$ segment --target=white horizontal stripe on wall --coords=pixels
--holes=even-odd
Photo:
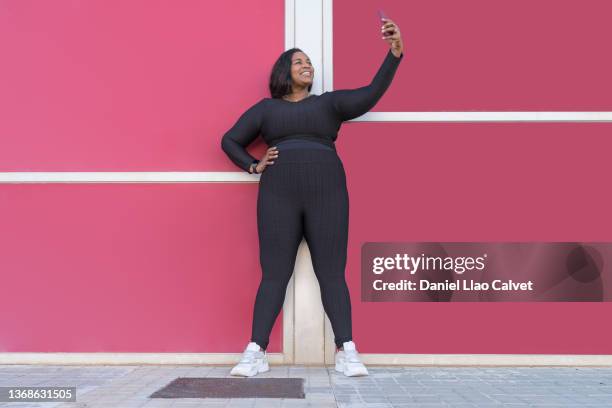
[[[261,175],[255,175],[244,172],[0,172],[0,183],[170,183],[187,182],[191,183],[204,182],[225,182],[258,183]]]
[[[607,122],[612,121],[612,112],[585,112],[547,111],[549,112],[521,111],[512,112],[506,111],[458,111],[454,112],[450,111],[439,111],[437,112],[369,112],[357,118],[351,120],[348,122],[464,122],[488,122],[492,121],[499,122]]]

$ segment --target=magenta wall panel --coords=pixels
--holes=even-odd
[[[0,4],[0,108],[0,171],[233,171],[237,169],[220,150],[220,138],[244,110],[268,94],[267,81],[273,62],[284,49],[284,0],[237,0],[229,2],[213,2],[196,0],[124,1],[91,0],[83,1],[2,0]],[[256,153],[266,148],[254,146]]]
[[[575,124],[543,123],[508,124],[490,123],[473,124],[461,123],[419,124],[415,123],[360,123],[345,125],[337,148],[346,168],[350,202],[350,229],[348,262],[346,274],[353,303],[354,337],[363,353],[475,353],[612,354],[612,326],[606,323],[612,311],[612,303],[414,303],[370,303],[360,301],[360,250],[365,241],[612,241],[612,191],[609,187],[612,124],[604,123]]]
[[[352,0],[333,0],[334,34],[334,89],[351,88],[367,84],[382,61],[389,45],[381,39],[376,10],[381,7],[390,18],[398,23],[404,40],[405,54],[394,84],[373,111],[456,111],[477,110],[500,111],[612,111],[612,55],[610,51],[612,2],[605,0],[537,0],[494,1],[486,0],[426,0],[361,2],[357,8]]]
[[[0,352],[242,352],[251,335],[252,310],[261,275],[258,253],[256,221],[256,184],[191,184],[0,184],[0,269],[3,275],[0,290]],[[282,311],[270,337],[269,352],[282,351]]]
[[[612,354],[611,303],[363,303],[360,299],[360,249],[364,241],[608,241],[612,239],[612,195],[609,188],[612,123],[349,123],[344,125],[337,144],[346,169],[351,203],[347,278],[352,296],[354,337],[362,353],[477,353]],[[247,108],[268,94],[268,76],[273,63],[284,49],[284,0],[239,0],[226,3],[191,0],[67,1],[1,0],[0,15],[0,171],[239,171],[220,149],[221,137]],[[260,278],[256,221],[256,183],[91,184],[42,184],[0,184],[0,263],[3,279],[0,289],[0,352],[241,352],[250,337],[253,305]],[[609,51],[611,2],[603,0],[575,1],[385,1],[362,8],[347,0],[334,0],[334,89],[356,88],[370,83],[389,46],[381,39],[376,9],[380,7],[400,25],[405,43],[405,55],[394,82],[373,111],[606,111],[612,109],[612,55]],[[272,332],[268,352],[282,351],[282,313]],[[249,150],[259,156],[267,147],[260,138]]]

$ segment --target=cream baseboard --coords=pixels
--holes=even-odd
[[[363,362],[367,365],[398,366],[433,366],[438,367],[455,366],[612,366],[612,355],[563,355],[529,354],[384,354],[360,353]],[[40,365],[144,365],[148,364],[163,365],[233,365],[239,361],[242,353],[47,353],[12,352],[8,353],[0,353],[0,365],[15,364]],[[271,365],[285,365],[289,364],[286,357],[283,353],[268,353],[268,360]],[[296,364],[298,365],[323,366],[323,364]]]

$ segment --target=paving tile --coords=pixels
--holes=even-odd
[[[431,407],[459,408],[512,407],[574,407],[595,408],[612,407],[612,367],[369,367],[370,376],[349,378],[334,370],[333,365],[323,367],[279,365],[260,376],[267,378],[304,378],[306,399],[245,398],[225,399],[190,398],[178,399],[148,398],[152,393],[179,377],[230,377],[230,366],[176,365],[152,366],[32,365],[0,365],[0,386],[55,385],[71,385],[77,387],[77,402],[27,403],[0,403],[0,407],[85,408],[105,407],[138,408],[154,408],[159,407],[182,408],[197,407],[249,408],[348,407],[352,408]]]

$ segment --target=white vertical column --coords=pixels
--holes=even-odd
[[[302,240],[298,251],[294,273],[289,285],[284,312],[287,316],[285,323],[286,330],[285,353],[293,352],[293,364],[323,364],[325,357],[325,313],[322,305],[319,285],[313,270],[311,257],[306,241]],[[324,70],[323,39],[323,0],[286,0],[286,26],[287,30],[286,43],[286,49],[294,47],[300,48],[310,58],[315,70],[314,82],[311,93],[320,95],[323,91]],[[288,303],[293,300],[293,324],[288,324],[289,313]],[[293,342],[292,346],[288,347],[289,340]],[[293,333],[287,333],[293,326]]]
[[[333,0],[322,0],[322,43],[323,65],[323,91],[333,91],[333,4]],[[325,314],[324,321],[324,364],[334,364],[335,345],[334,340],[334,333],[329,319]]]

